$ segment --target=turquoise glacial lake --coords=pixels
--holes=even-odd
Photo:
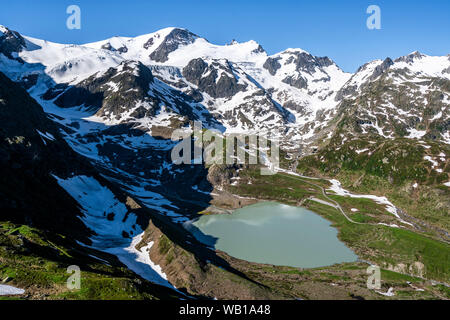
[[[293,267],[308,268],[327,266],[339,263],[356,261],[358,256],[337,238],[337,229],[333,228],[330,222],[315,213],[304,208],[290,206],[273,202],[264,202],[238,209],[231,214],[211,215],[202,216],[197,220],[184,225],[200,242],[225,252],[234,257],[253,262]]]

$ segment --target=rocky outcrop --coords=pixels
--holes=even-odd
[[[263,66],[266,70],[267,69],[272,76],[276,74],[277,70],[281,68],[281,64],[279,62],[280,58],[273,58],[269,57],[265,62]]]
[[[170,53],[176,50],[181,46],[186,45],[193,43],[198,36],[184,29],[179,29],[175,28],[165,38],[158,48],[153,51],[150,55],[150,59],[157,62],[166,62]],[[144,48],[147,48],[153,44],[152,37],[144,46]]]
[[[303,76],[298,75],[296,76],[289,76],[283,79],[282,82],[283,82],[290,85],[291,86],[300,89],[306,89],[308,86],[307,80],[302,77]]]
[[[339,101],[343,99],[346,96],[352,95],[356,93],[357,89],[357,86],[355,85],[351,86],[345,86],[340,89],[337,93],[335,99],[335,101]]]
[[[327,57],[316,57],[310,54],[305,52],[293,51],[286,52],[291,55],[286,62],[286,64],[294,63],[298,72],[306,72],[311,74],[315,72],[317,68],[321,68],[329,66],[333,64],[333,61]]]
[[[186,80],[196,85],[200,91],[208,94],[214,98],[228,98],[233,96],[237,93],[246,89],[247,85],[238,83],[238,81],[233,72],[233,67],[230,62],[226,60],[224,61],[213,60],[209,63],[205,62],[201,57],[190,61],[187,66],[183,69],[182,73]]]
[[[77,235],[78,239],[85,239],[89,232],[78,217],[81,213],[76,202],[58,185],[52,174],[63,177],[79,172],[86,174],[93,174],[91,167],[71,149],[60,135],[57,125],[49,119],[40,106],[28,94],[20,85],[13,82],[0,72],[0,175],[1,179],[0,188],[0,210],[3,220],[39,227],[56,232],[62,232],[61,227],[71,226],[63,229],[66,235]]]
[[[25,40],[18,32],[10,30],[6,28],[2,27],[0,31],[0,52],[10,59],[19,60],[21,61],[21,59],[17,57],[17,53],[23,50],[26,46]]]
[[[124,111],[135,108],[138,103],[148,106],[144,112],[137,110],[135,111],[143,117],[147,115],[150,116],[154,114],[155,110],[158,106],[158,100],[148,95],[150,85],[153,81],[153,77],[151,72],[147,67],[140,63],[126,61],[116,68],[111,68],[102,74],[96,74],[76,85],[71,87],[66,90],[56,98],[55,104],[64,108],[78,106],[82,105],[96,112],[100,116],[107,114],[112,114],[118,116]],[[46,92],[43,98],[52,98],[60,91],[61,87],[55,87]]]
[[[128,52],[128,48],[126,46],[122,46],[122,47],[115,49],[117,48],[112,47],[112,46],[109,42],[101,46],[102,49],[115,52],[124,53]]]
[[[446,68],[441,72],[444,73],[450,74],[450,67]]]
[[[416,51],[408,55],[401,57],[397,58],[394,62],[400,62],[413,63],[415,59],[420,59],[424,57],[419,51]]]
[[[148,253],[152,261],[156,264],[160,266],[170,282],[178,289],[185,290],[190,294],[219,299],[243,299],[247,300],[262,299],[279,299],[284,297],[280,294],[274,293],[262,286],[227,270],[223,267],[219,267],[214,264],[208,259],[205,259],[209,254],[198,246],[199,252],[191,252],[174,242],[157,227],[150,221],[141,242],[137,245],[137,249],[142,250],[149,242],[153,243]],[[219,256],[213,254],[209,257],[213,260],[215,256],[226,264],[229,264]]]
[[[374,80],[380,76],[384,73],[394,64],[392,60],[390,58],[386,58],[380,65],[376,67],[373,73],[370,77],[369,80]]]

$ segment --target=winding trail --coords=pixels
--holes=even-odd
[[[381,224],[377,223],[365,223],[357,222],[353,220],[349,217],[347,215],[338,202],[332,199],[328,196],[324,187],[315,183],[309,181],[305,181],[305,179],[310,180],[322,180],[319,178],[306,176],[296,173],[293,171],[286,170],[279,168],[278,171],[285,174],[294,179],[310,185],[320,189],[324,197],[332,203],[328,203],[320,199],[315,198],[312,196],[306,199],[307,200],[315,201],[323,204],[330,205],[340,211],[345,218],[351,223],[359,225],[370,225],[377,226]],[[443,285],[450,288],[450,285],[445,282],[438,281],[432,280],[434,283]],[[372,262],[367,260],[359,260],[370,265],[376,265]],[[297,160],[294,162],[296,167],[298,161]],[[393,226],[382,224],[388,227],[393,227]],[[422,277],[418,277],[427,280],[429,279]],[[449,243],[445,239],[444,242]],[[415,228],[415,225],[410,224]]]
[[[334,204],[333,207],[340,211],[345,218],[350,222],[356,224],[363,225],[367,224],[368,225],[375,225],[377,224],[371,223],[365,223],[357,222],[351,219],[345,212],[342,208],[339,203],[329,197],[323,187],[314,183],[306,181],[304,179],[317,180],[319,180],[319,178],[305,176],[291,172],[280,169],[280,172],[286,173],[287,174],[292,178],[320,189],[322,193],[323,196],[329,201]],[[320,201],[316,201],[321,199],[314,199],[314,197],[309,197],[307,200],[315,201],[324,204],[326,204]]]
[[[304,179],[313,180],[320,180],[320,178],[306,176],[298,174],[293,171],[297,168],[298,162],[298,154],[290,169],[291,170],[286,170],[279,168],[279,172],[282,172],[286,174],[295,179],[301,181],[305,183],[313,186],[321,190],[322,194],[325,198],[333,203],[335,208],[342,213],[343,216],[351,223],[361,225],[378,225],[373,223],[365,223],[357,222],[353,220],[347,215],[338,202],[330,198],[323,187],[314,183],[306,181]],[[306,200],[315,201],[312,196]],[[302,177],[303,179],[298,179]]]

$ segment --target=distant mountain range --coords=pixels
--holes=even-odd
[[[131,123],[135,126],[151,132],[151,126],[159,124],[158,118],[167,111],[167,118],[198,120],[229,131],[276,130],[289,142],[313,143],[326,132],[332,132],[331,123],[337,119],[342,108],[348,109],[349,102],[357,109],[352,115],[357,124],[353,133],[372,132],[385,137],[401,137],[418,138],[423,136],[449,143],[449,97],[443,87],[450,78],[450,56],[434,57],[415,52],[397,59],[375,60],[364,65],[354,74],[343,72],[329,57],[316,57],[301,49],[288,49],[270,57],[256,41],[241,43],[233,42],[225,46],[215,45],[185,29],[169,28],[133,38],[117,37],[83,45],[64,45],[27,37],[3,27],[0,47],[3,54],[1,70],[11,78],[33,88],[31,93],[41,96],[48,90],[60,92],[57,101],[72,106],[83,106],[92,110],[107,124]],[[125,97],[129,104],[121,110],[93,96],[126,95],[126,77],[117,77],[122,72],[131,75],[146,88],[154,77],[150,93],[144,91],[133,97]],[[389,86],[389,90],[365,105],[355,106],[373,87],[382,85]],[[169,89],[184,107],[179,109],[163,99]],[[82,96],[72,97],[77,88],[88,88]],[[154,95],[159,96],[158,101],[152,100]],[[401,98],[394,94],[402,92]]]

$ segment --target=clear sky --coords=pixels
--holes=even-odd
[[[225,1],[207,0],[77,0],[0,0],[0,23],[26,35],[62,43],[83,43],[97,41],[117,35],[124,36],[135,36],[152,32],[165,27],[174,26],[186,28],[216,44],[225,44],[235,39],[241,42],[253,39],[260,43],[270,55],[288,48],[301,48],[319,56],[328,56],[346,71],[354,72],[360,65],[371,60],[388,57],[395,58],[417,50],[430,55],[445,55],[450,53],[450,0],[444,0],[332,0],[315,1],[307,0],[229,0]],[[81,30],[70,30],[66,28],[66,9],[71,3],[81,7]],[[370,4],[378,5],[381,9],[381,30],[369,30],[366,26],[366,21],[369,16],[365,11]]]

